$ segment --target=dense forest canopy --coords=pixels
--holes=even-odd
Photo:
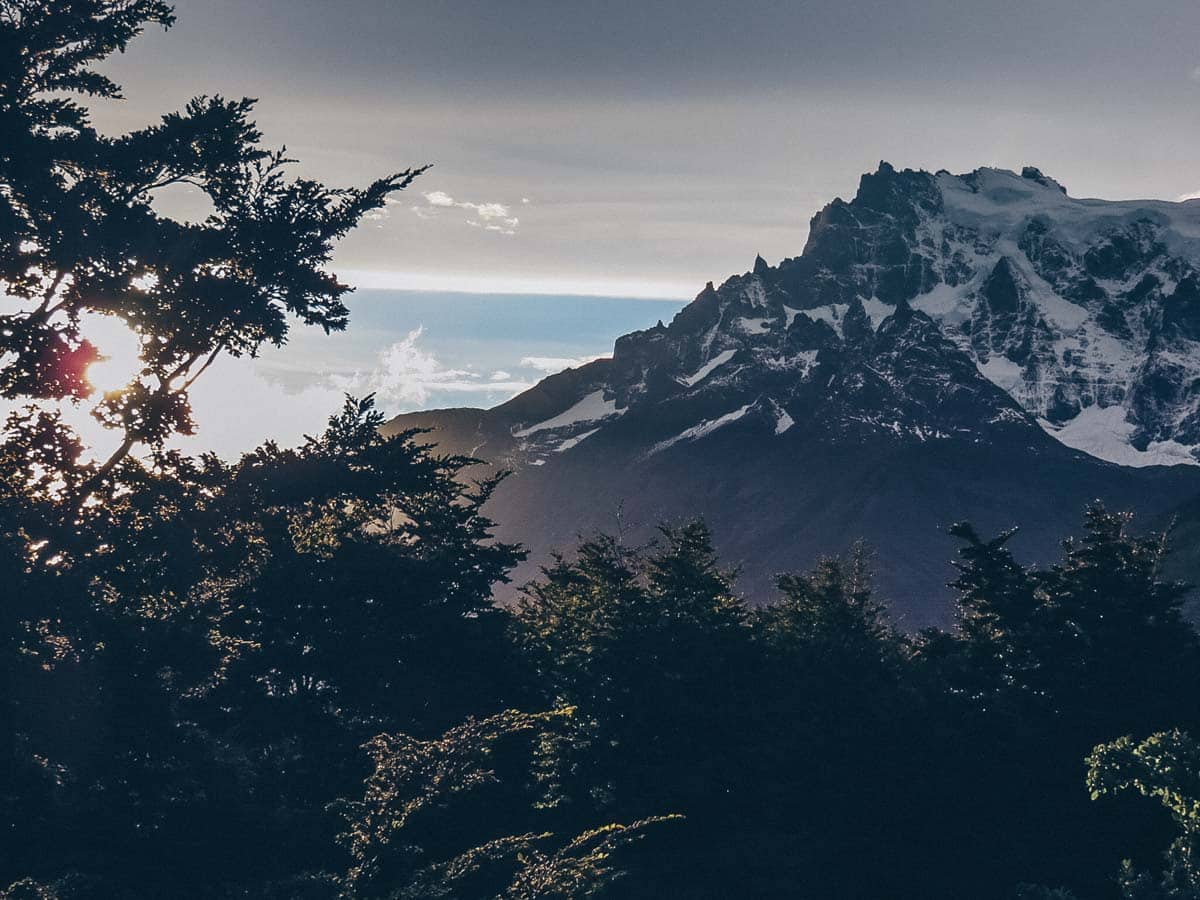
[[[872,587],[870,550],[861,546],[779,579],[775,603],[747,606],[702,522],[669,523],[648,547],[594,534],[543,570],[511,608],[493,606],[490,593],[522,557],[522,548],[494,540],[484,506],[498,482],[466,479],[469,458],[442,455],[415,431],[384,438],[372,398],[348,399],[322,432],[295,449],[268,444],[232,463],[170,450],[170,436],[191,430],[187,393],[216,357],[286,342],[289,321],[333,331],[347,326],[346,287],[327,268],[335,241],[424,171],[413,167],[353,190],[288,177],[286,155],[262,148],[251,101],[202,96],[148,128],[115,137],[94,130],[82,98],[120,96],[94,66],[150,26],[171,26],[171,7],[155,0],[0,0],[0,393],[15,405],[0,446],[0,883],[5,898],[277,897],[445,898],[638,897],[1200,898],[1200,749],[1200,641],[1182,612],[1187,586],[1161,580],[1164,540],[1134,534],[1127,517],[1093,506],[1056,564],[1031,568],[967,524],[958,525],[957,628],[910,635],[895,630]],[[117,318],[138,337],[141,369],[128,385],[97,397],[86,376],[96,357],[86,326],[92,316]],[[184,182],[205,192],[214,211],[200,223],[177,222],[155,211],[155,192]],[[61,404],[87,404],[116,440],[100,457],[65,423]]]

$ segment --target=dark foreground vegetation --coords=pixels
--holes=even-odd
[[[1159,581],[1163,541],[1131,536],[1124,517],[1093,507],[1056,566],[1029,568],[964,524],[951,530],[959,543],[958,629],[907,636],[889,626],[861,548],[780,581],[775,604],[748,609],[699,522],[665,527],[657,543],[637,549],[605,536],[588,539],[545,571],[511,610],[488,600],[522,550],[493,540],[482,508],[494,485],[461,478],[467,459],[439,457],[411,433],[384,440],[371,400],[348,401],[323,432],[295,450],[268,445],[234,463],[170,451],[169,438],[192,429],[186,392],[215,358],[285,341],[288,326],[345,327],[344,286],[323,269],[334,241],[420,173],[412,169],[358,191],[287,179],[282,157],[261,151],[247,101],[202,98],[153,127],[114,139],[96,134],[71,92],[113,97],[118,90],[90,67],[151,23],[170,24],[170,8],[153,0],[0,0],[0,275],[7,295],[0,319],[0,394],[14,405],[0,452],[0,896],[12,898],[241,897],[538,898],[543,897],[1200,898],[1200,745],[1200,641],[1181,613],[1185,587]],[[87,316],[117,316],[139,334],[144,369],[128,387],[101,398],[95,414],[116,436],[107,454],[88,454],[58,410],[89,395]],[[183,224],[154,212],[155,192],[180,183],[203,189],[213,204],[207,221]]]

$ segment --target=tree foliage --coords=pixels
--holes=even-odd
[[[591,897],[622,874],[613,853],[671,817],[650,818],[628,825],[610,824],[564,839],[551,831],[526,829],[544,825],[555,799],[544,792],[550,785],[528,761],[545,755],[555,745],[555,729],[573,713],[566,708],[552,713],[530,714],[509,710],[482,720],[470,719],[434,740],[421,741],[402,734],[377,736],[366,745],[375,767],[367,780],[364,799],[343,805],[349,827],[343,838],[354,860],[345,882],[345,892],[354,897],[499,897],[521,900]]]
[[[384,438],[373,398],[348,399],[322,432],[292,449],[268,443],[237,461],[179,453],[170,438],[193,429],[187,393],[216,358],[285,343],[290,327],[345,328],[347,288],[326,268],[335,241],[424,170],[412,168],[356,189],[288,178],[286,154],[263,148],[248,101],[203,96],[145,129],[110,137],[92,127],[84,100],[120,94],[96,66],[149,26],[171,26],[173,11],[157,0],[0,0],[0,396],[16,406],[0,443],[0,884],[9,898],[280,897],[538,897],[1116,898],[1197,897],[1197,819],[1200,644],[1182,609],[1187,587],[1162,579],[1163,539],[1134,535],[1127,517],[1093,506],[1055,565],[1027,566],[1009,548],[1012,531],[992,538],[957,524],[956,627],[911,635],[897,631],[872,586],[870,553],[861,547],[780,577],[774,602],[752,609],[703,522],[666,525],[646,547],[595,534],[545,568],[511,609],[493,605],[490,595],[525,551],[495,538],[487,504],[500,481],[471,479],[473,460],[439,455],[420,431]],[[126,387],[95,398],[86,374],[98,352],[87,337],[98,316],[118,320],[138,338],[141,369]],[[97,456],[68,425],[70,405],[89,403],[114,445]],[[210,204],[199,222],[162,214],[163,193],[186,185]]]
[[[332,331],[347,326],[346,285],[326,270],[334,242],[424,170],[411,168],[358,189],[333,189],[309,179],[288,179],[286,152],[265,150],[251,117],[254,101],[200,96],[154,125],[116,137],[98,133],[76,94],[119,99],[120,88],[93,67],[153,23],[168,27],[175,20],[169,6],[157,0],[8,0],[0,9],[0,110],[0,272],[10,308],[0,315],[0,395],[12,400],[82,398],[92,394],[86,370],[99,354],[86,335],[88,317],[113,317],[129,328],[139,342],[141,369],[130,384],[101,398],[92,414],[119,436],[117,446],[105,460],[87,464],[69,450],[69,436],[53,438],[72,464],[59,489],[73,512],[97,491],[109,488],[118,468],[138,444],[158,450],[172,434],[193,432],[187,391],[220,354],[254,355],[263,344],[283,344],[291,321]],[[211,209],[201,222],[183,221],[158,213],[155,201],[165,190],[185,185],[202,193]],[[23,422],[49,424],[31,409]]]
[[[1130,860],[1124,860],[1120,880],[1123,897],[1133,900],[1194,900],[1200,896],[1200,746],[1186,733],[1176,729],[1154,734],[1140,742],[1127,735],[1097,748],[1088,759],[1088,784],[1093,800],[1131,792],[1156,801],[1169,813],[1178,833],[1164,854],[1165,868],[1157,877],[1146,871],[1139,871]]]

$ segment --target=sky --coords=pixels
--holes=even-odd
[[[900,167],[968,171],[980,166],[1037,166],[1077,196],[1174,199],[1200,190],[1200,4],[1189,2],[890,0],[743,0],[552,0],[175,0],[179,23],[167,33],[152,29],[104,67],[125,89],[126,101],[96,106],[96,121],[109,132],[139,127],[201,93],[257,97],[257,120],[269,145],[286,145],[297,173],[342,186],[427,162],[435,167],[338,247],[335,270],[349,282],[380,293],[352,302],[351,341],[295,343],[287,357],[244,366],[222,384],[253,378],[306,410],[305,391],[333,395],[358,371],[357,386],[390,383],[390,412],[433,405],[497,403],[538,373],[521,359],[576,359],[607,352],[620,332],[653,324],[671,306],[628,307],[629,298],[691,299],[705,284],[749,269],[757,252],[771,262],[802,252],[810,216],[836,196],[853,196],[860,176],[884,159]],[[445,387],[460,377],[444,374],[441,389],[404,388],[388,374],[421,366],[440,373],[462,370],[474,353],[472,382],[506,372],[491,393]],[[514,329],[491,345],[469,334],[487,295],[506,294]],[[163,200],[185,215],[195,198],[175,196]],[[445,292],[445,316],[431,311],[430,292]],[[591,332],[576,323],[583,309],[592,310]],[[559,297],[566,306],[550,308],[538,295]],[[263,432],[242,426],[242,444]]]
[[[490,294],[362,289],[350,294],[351,328],[328,335],[293,321],[289,340],[282,348],[263,347],[256,359],[220,357],[189,392],[197,433],[173,439],[170,445],[195,454],[212,450],[231,460],[268,440],[293,447],[321,430],[327,418],[341,407],[345,396],[375,395],[377,408],[388,416],[413,410],[463,406],[490,407],[509,399],[551,374],[610,355],[615,337],[671,318],[685,304],[678,300],[534,294]],[[98,391],[121,389],[138,370],[136,338],[118,320],[92,314],[81,323],[82,330],[109,358],[88,368],[89,380]],[[121,434],[106,431],[88,414],[100,394],[78,405],[59,404],[96,456],[103,458],[119,443]],[[15,404],[0,404],[0,420]]]
[[[801,252],[810,216],[836,195],[853,195],[859,176],[884,158],[898,166],[967,171],[981,165],[1038,166],[1078,196],[1173,198],[1200,189],[1194,149],[1200,141],[1200,5],[1193,2],[882,0],[692,0],[511,0],[176,0],[178,23],[169,33],[149,32],[106,68],[126,87],[128,101],[100,118],[113,127],[136,126],[202,92],[259,98],[258,119],[268,142],[286,145],[304,173],[332,183],[357,183],[409,165],[435,164],[396,204],[345,242],[337,260],[347,276],[369,286],[692,298],[704,284],[747,269],[758,251],[771,262]]]
[[[505,401],[550,374],[611,354],[614,337],[673,316],[683,306],[680,301],[547,295],[469,294],[361,289],[351,299],[352,325],[346,331],[327,336],[318,329],[297,329],[284,349],[266,348],[258,360],[226,360],[197,383],[192,400],[200,430],[181,446],[192,450],[215,449],[229,456],[248,449],[268,436],[288,446],[317,431],[327,416],[340,406],[344,395],[375,395],[378,407],[388,415],[411,410],[462,406],[489,407]],[[231,413],[229,397],[238,397],[236,410]]]

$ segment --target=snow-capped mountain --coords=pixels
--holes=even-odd
[[[1158,515],[1200,490],[1200,202],[1079,200],[1041,172],[980,169],[966,175],[894,169],[882,162],[850,202],[835,200],[813,218],[803,254],[771,266],[759,257],[750,271],[706,288],[670,322],[617,339],[612,357],[558,374],[494,410],[457,410],[402,416],[391,427],[428,426],[445,449],[468,453],[515,472],[497,496],[495,514],[507,532],[541,551],[624,511],[644,530],[656,518],[703,512],[735,550],[783,569],[866,536],[903,572],[880,575],[892,590],[936,592],[945,572],[918,573],[907,528],[936,527],[966,517],[996,528],[1020,521],[1034,539],[1064,534],[1092,495]],[[916,620],[937,619],[915,600],[905,604]],[[769,580],[769,573],[749,574],[751,587]]]

